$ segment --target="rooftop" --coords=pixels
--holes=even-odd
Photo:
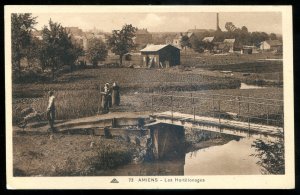
[[[227,43],[234,43],[235,41],[235,39],[224,39],[224,41],[222,42]]]
[[[278,40],[266,40],[267,43],[271,46],[280,46],[283,44]]]
[[[178,49],[180,49],[172,45],[168,44],[162,44],[160,45],[148,45],[143,49],[139,51],[144,52],[149,52],[158,51],[170,45],[171,46],[176,48]]]
[[[205,42],[212,42],[214,38],[215,37],[204,37],[202,41]]]

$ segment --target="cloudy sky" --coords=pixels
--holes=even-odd
[[[37,29],[40,29],[47,24],[50,18],[55,22],[61,23],[65,27],[75,26],[86,30],[95,28],[100,29],[106,32],[110,32],[114,29],[120,29],[125,24],[132,24],[139,28],[146,28],[151,32],[183,32],[193,28],[208,29],[216,29],[216,13],[210,12],[211,13],[197,12],[185,12],[177,13],[173,12],[155,13],[156,12],[148,13],[102,13],[33,13],[33,16],[37,16]],[[249,31],[263,31],[269,33],[273,32],[275,33],[282,34],[282,27],[281,12],[219,12],[219,22],[221,30],[225,30],[225,22],[232,22],[237,27],[246,26]]]

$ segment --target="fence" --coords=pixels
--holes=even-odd
[[[250,129],[251,123],[269,125],[278,126],[283,127],[284,122],[283,107],[283,100],[275,99],[269,99],[259,98],[240,96],[224,95],[218,94],[210,94],[211,97],[205,97],[200,93],[190,93],[190,96],[185,96],[162,94],[150,94],[151,100],[150,104],[152,115],[155,112],[171,111],[173,117],[173,112],[178,112],[188,114],[192,114],[195,120],[195,116],[205,116],[219,118],[219,123],[223,119],[228,119],[240,121],[247,122]]]

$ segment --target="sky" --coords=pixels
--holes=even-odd
[[[78,27],[84,30],[87,30],[95,28],[107,32],[111,32],[112,30],[121,29],[124,24],[131,24],[136,27],[141,28],[147,28],[149,32],[185,32],[189,29],[216,29],[216,13],[210,12],[182,12],[178,13],[172,12],[168,12],[134,13],[130,12],[130,13],[86,13],[34,13],[33,11],[32,15],[37,17],[37,23],[36,27],[39,31],[44,25],[47,25],[50,18],[55,22],[61,23],[64,27],[72,27],[70,26]],[[219,12],[219,25],[221,29],[225,31],[225,22],[232,22],[236,27],[241,28],[242,26],[246,26],[250,32],[259,31],[270,33],[282,34],[282,21],[280,12]]]

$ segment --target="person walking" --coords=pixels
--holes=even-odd
[[[55,102],[54,104],[55,98],[54,93],[53,91],[49,91],[48,94],[49,94],[49,98],[47,110],[47,119],[48,117],[50,127],[50,131],[54,132],[55,130],[54,126],[55,118]]]

